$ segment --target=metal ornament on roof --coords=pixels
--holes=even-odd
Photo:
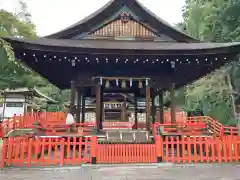
[[[129,22],[130,18],[130,14],[127,12],[123,12],[120,14],[120,18],[123,23],[125,23]]]

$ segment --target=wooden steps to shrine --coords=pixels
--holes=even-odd
[[[152,138],[151,139],[150,135],[148,131],[137,131],[139,130],[133,131],[128,131],[121,130],[117,131],[106,131],[106,141],[113,142],[125,142],[132,143],[136,142],[141,143],[146,143],[151,142]]]

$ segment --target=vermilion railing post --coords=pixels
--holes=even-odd
[[[65,142],[63,137],[60,141],[60,166],[63,166],[64,164],[65,149]]]
[[[159,108],[158,107],[156,110],[156,122],[160,122],[160,117],[161,119],[160,112]]]
[[[25,143],[26,141],[28,143],[27,158],[27,166],[30,167],[32,162],[32,157],[33,149],[33,145],[34,141],[33,143],[33,138],[30,138],[26,137],[25,139]],[[23,149],[23,150],[25,154],[25,149]]]
[[[156,122],[152,124],[152,132],[155,139],[157,133],[156,132]]]
[[[91,160],[92,164],[97,164],[97,136],[92,136],[91,139]]]
[[[222,125],[220,129],[220,137],[223,137],[224,135],[224,126]]]
[[[4,167],[6,163],[6,156],[8,144],[8,139],[7,138],[3,138],[2,150],[1,154],[2,153],[1,155],[0,168],[4,168]]]
[[[156,153],[157,157],[157,163],[159,163],[163,162],[163,142],[162,137],[157,135],[155,138]]]
[[[14,114],[12,122],[12,127],[10,127],[14,130],[16,127],[16,121],[17,117],[16,119],[16,114]],[[11,122],[9,118],[9,124]]]
[[[22,115],[21,113],[19,117],[18,115],[18,118],[15,118],[15,129],[18,128],[22,128],[20,127],[19,127],[21,122],[25,121],[24,120],[24,114]]]
[[[28,114],[23,114],[22,117],[22,119],[20,119],[18,125],[19,123],[18,128],[24,128],[24,124],[26,124],[26,119],[28,118]]]

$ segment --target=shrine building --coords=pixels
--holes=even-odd
[[[55,85],[62,89],[71,89],[71,98],[70,102],[71,112],[75,114],[77,122],[92,121],[96,121],[98,131],[102,131],[102,125],[103,121],[133,121],[135,130],[139,128],[139,121],[144,122],[147,130],[151,130],[151,125],[156,119],[156,107],[160,112],[160,120],[163,121],[164,110],[163,109],[163,93],[169,90],[171,99],[171,121],[176,122],[176,110],[174,99],[174,90],[188,84],[193,82],[219,68],[225,64],[237,58],[240,51],[240,43],[220,43],[202,42],[180,31],[152,13],[136,0],[111,0],[110,2],[89,16],[67,28],[50,35],[32,40],[19,38],[5,38],[12,46],[17,59],[25,64]],[[154,99],[158,95],[158,102]]]

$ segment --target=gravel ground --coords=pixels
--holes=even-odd
[[[240,180],[240,165],[227,164],[217,165],[205,165],[201,164],[197,165],[170,165],[164,164],[160,166],[154,165],[149,166],[143,165],[122,165],[94,166],[66,168],[33,168],[29,169],[9,168],[5,169],[0,172],[0,179],[9,180],[63,180],[193,180],[197,179],[202,180]]]

